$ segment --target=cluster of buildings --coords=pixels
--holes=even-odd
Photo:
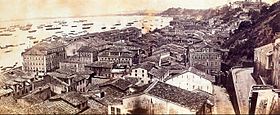
[[[131,114],[136,113],[159,114],[209,114],[213,113],[215,107],[214,96],[214,84],[217,84],[218,79],[221,69],[221,56],[223,53],[217,46],[207,43],[204,34],[196,34],[191,32],[197,30],[189,29],[189,35],[183,36],[176,36],[186,40],[175,40],[170,43],[161,45],[152,43],[157,42],[168,37],[168,31],[163,38],[144,41],[147,46],[142,45],[135,39],[149,39],[147,38],[142,38],[141,31],[136,28],[127,28],[127,29],[96,33],[80,36],[70,41],[66,41],[62,39],[54,41],[47,41],[41,42],[30,48],[25,50],[22,54],[23,60],[23,70],[15,70],[6,74],[14,77],[5,83],[4,87],[0,89],[0,98],[11,96],[18,100],[18,103],[30,106],[30,113],[47,113],[51,114],[58,113],[73,114],[82,113],[87,114],[91,113],[100,114]],[[186,36],[197,36],[196,42],[189,43],[188,39],[193,39]],[[152,37],[156,33],[151,33]]]
[[[275,36],[275,41],[271,43],[258,47],[254,49],[254,70],[253,75],[259,85],[255,86],[252,87],[250,101],[251,105],[250,109],[250,113],[263,114],[269,114],[273,113],[272,110],[273,110],[278,107],[279,107],[279,96],[280,92],[279,90],[280,86],[279,71],[279,48],[279,34],[278,32]]]
[[[263,0],[246,0],[242,1],[236,1],[230,5],[232,6],[230,7],[237,8],[243,8],[241,9],[245,11],[248,12],[253,9],[256,10],[260,11],[263,6],[268,6],[268,4],[264,2],[261,1]]]

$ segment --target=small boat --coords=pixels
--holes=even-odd
[[[40,41],[34,41],[33,43],[35,44],[39,42]]]
[[[95,24],[93,23],[84,23],[86,24],[82,24],[82,26],[87,26]]]
[[[126,26],[131,26],[131,24],[127,24]]]
[[[32,33],[33,33],[37,31],[38,30],[31,30],[27,32]]]
[[[55,27],[51,28],[46,28],[46,30],[54,30],[61,29],[61,27]]]
[[[111,27],[111,29],[115,29],[117,27]]]
[[[73,33],[76,31],[69,31]]]
[[[36,39],[36,37],[31,36],[27,36],[27,38],[31,39],[29,40]]]
[[[13,50],[8,50],[3,53],[8,53],[12,51]]]
[[[63,24],[62,26],[69,26],[67,24]]]
[[[29,27],[20,27],[20,30],[25,31],[29,30],[31,28]]]
[[[64,32],[62,31],[58,31],[54,33],[56,33],[56,34]]]
[[[54,21],[54,23],[60,23],[60,21]]]
[[[82,29],[90,29],[90,27],[82,27]]]
[[[44,27],[52,27],[54,25],[47,25]]]
[[[67,35],[78,35],[75,33],[70,33]]]
[[[101,29],[106,29],[106,27],[102,27]]]
[[[135,23],[132,22],[127,23],[130,24],[130,25]]]
[[[6,31],[10,32],[15,32],[17,30],[12,29],[10,29]]]
[[[42,29],[44,27],[42,26],[37,26],[37,29]]]
[[[88,20],[79,20],[79,22],[86,22]]]
[[[6,29],[6,27],[0,27],[0,30]]]
[[[118,26],[122,24],[118,23],[113,26]]]
[[[3,46],[5,47],[0,46],[0,49],[5,49],[9,47]]]
[[[13,34],[9,34],[5,33],[4,34],[0,34],[0,36],[11,36]]]
[[[22,44],[18,44],[21,45],[25,45],[25,43],[20,43]]]
[[[8,45],[4,46],[8,48],[9,47],[15,47],[17,45]]]
[[[136,20],[134,21],[132,22],[139,22]]]
[[[77,27],[75,24],[74,26],[70,26],[73,27]]]

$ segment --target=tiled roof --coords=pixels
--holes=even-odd
[[[81,111],[79,109],[74,107],[66,102],[61,100],[62,101],[45,101],[41,103],[37,104],[31,106],[29,110],[31,112],[29,113],[38,114],[76,114]]]
[[[127,81],[128,81],[132,84],[136,84],[139,80],[139,78],[133,77],[127,77],[123,78]]]
[[[74,77],[73,74],[67,74],[55,72],[51,72],[47,73],[47,74],[53,77],[60,78],[73,78]]]
[[[206,79],[212,82],[215,82],[215,77],[205,73],[206,72],[203,72],[193,67],[189,67],[189,69],[187,71],[191,72],[198,75],[198,76],[202,76],[201,77]]]
[[[77,51],[78,52],[98,52],[96,51],[98,50],[93,47],[85,46],[80,47]]]
[[[41,42],[32,47],[33,48],[26,49],[24,53],[22,54],[35,54],[33,55],[38,54],[44,54],[48,52],[45,52],[56,48],[63,47],[66,45],[62,43],[57,41],[52,41],[54,42]]]
[[[197,69],[193,67],[189,67],[188,69],[184,70],[180,73],[179,73],[176,75],[175,76],[171,76],[164,80],[166,81],[173,78],[178,76],[187,72],[190,72],[195,74],[205,79],[210,81],[211,82],[215,82],[215,76],[210,76],[212,75],[207,74],[204,72]]]
[[[141,63],[133,67],[132,68],[132,69],[136,68],[140,68],[145,69],[148,71],[150,71],[155,65],[155,63],[147,61],[142,63]]]
[[[149,72],[149,74],[150,74],[155,77],[159,79],[163,79],[166,74],[167,74],[169,70],[162,68],[154,68],[156,67],[152,68]]]
[[[131,53],[125,52],[120,55],[121,56],[117,55],[109,55],[109,51],[103,51],[104,52],[100,52],[98,55],[98,57],[108,57],[121,58],[132,58],[133,57]]]
[[[122,103],[122,97],[126,95],[125,94],[124,92],[117,89],[116,88],[107,86],[108,87],[103,87],[101,88],[102,92],[105,92],[105,96],[102,98],[97,98],[95,99],[105,105],[115,104],[119,104]]]
[[[113,67],[113,63],[105,61],[96,61],[92,63],[85,66],[92,67],[97,67],[108,68],[112,68]]]
[[[109,114],[107,113],[108,107],[96,101],[96,100],[91,99],[88,101],[89,109],[86,110],[81,113],[82,114]]]
[[[64,94],[61,94],[51,97],[50,100],[62,99],[63,100],[69,103],[70,103],[75,106],[79,105],[88,101],[88,99],[77,92],[68,92]]]
[[[147,89],[146,92],[148,94],[154,96],[158,98],[163,99],[170,102],[174,103],[178,105],[192,109],[198,111],[202,108],[203,104],[206,102],[209,97],[208,95],[203,94],[199,92],[193,92],[182,89],[175,86],[174,86],[161,82],[158,81],[156,84],[152,85],[152,87]]]
[[[123,91],[124,91],[129,88],[130,85],[131,87],[132,83],[128,81],[121,78],[113,80],[107,82],[103,84],[102,85],[102,86],[106,86],[110,85],[115,87]]]
[[[28,102],[32,104],[39,103],[44,101],[44,97],[38,96],[38,94],[41,95],[39,94],[44,93],[44,91],[50,90],[50,86],[49,85],[45,85],[42,87],[36,88],[36,89],[27,95],[21,98],[22,99],[23,99]]]

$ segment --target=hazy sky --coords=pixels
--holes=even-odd
[[[31,18],[44,17],[52,17],[83,16],[90,15],[107,14],[118,13],[127,11],[150,10],[161,11],[171,7],[177,7],[193,9],[204,9],[219,6],[237,0],[0,0],[0,20],[19,19]],[[262,0],[271,4],[278,0]]]

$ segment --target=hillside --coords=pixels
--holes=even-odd
[[[230,37],[222,46],[224,48],[229,48],[230,50],[228,55],[225,59],[228,65],[233,66],[238,65],[242,65],[244,61],[245,62],[253,62],[254,48],[257,47],[270,43],[274,41],[274,36],[276,32],[280,32],[280,2],[278,2],[269,7],[263,7],[260,12],[260,13],[254,11],[250,12],[250,14],[253,18],[251,19],[253,23],[241,24],[239,27]]]
[[[166,10],[158,14],[158,15],[169,16],[173,17],[174,16],[181,16],[181,15],[193,17],[199,17],[208,18],[214,15],[215,15],[217,10],[215,9],[199,10],[195,9],[191,9],[177,8],[170,8]]]

